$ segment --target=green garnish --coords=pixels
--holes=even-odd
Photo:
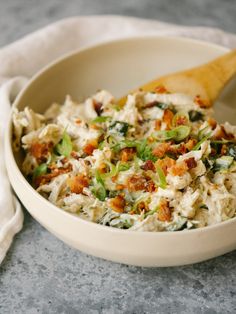
[[[109,116],[99,116],[97,117],[90,122],[95,123],[101,123],[105,122],[110,119],[112,118]]]
[[[106,191],[104,182],[98,170],[96,170],[95,173],[96,184],[94,186],[92,190],[92,192],[95,196],[97,198],[101,201],[104,201],[106,199],[107,193]]]
[[[198,149],[201,147],[202,143],[203,143],[211,137],[211,133],[209,133],[199,141],[192,149],[194,151],[200,150]]]
[[[159,165],[156,165],[156,169],[158,174],[159,180],[159,185],[162,189],[166,189],[167,184],[165,175],[162,169]]]
[[[203,120],[204,115],[200,112],[196,110],[191,110],[187,113],[189,114],[189,118],[191,122],[195,122],[201,120]]]
[[[233,157],[236,161],[236,145],[233,146],[231,146],[228,148],[228,152],[229,156]]]
[[[210,137],[211,133],[212,130],[211,130],[210,126],[206,126],[206,127],[199,131],[198,134],[198,139],[200,140],[205,137]]]
[[[234,159],[232,156],[223,156],[221,157],[216,159],[215,164],[213,170],[214,172],[219,171],[221,171],[228,170],[233,163]]]
[[[48,164],[44,163],[35,168],[35,169],[33,173],[33,180],[34,180],[38,177],[43,175],[47,173],[47,165]]]
[[[180,141],[181,141],[186,138],[187,138],[190,133],[191,128],[188,126],[182,125],[174,129],[176,133],[175,138],[174,136],[174,140],[179,142]]]
[[[145,213],[144,216],[145,219],[147,216],[153,215],[156,211],[157,213],[158,207],[150,211]]]
[[[136,142],[137,156],[139,158],[143,161],[151,160],[152,161],[156,161],[157,159],[152,153],[152,149],[151,147],[147,145],[147,140],[145,139],[138,142]]]
[[[62,155],[66,157],[69,157],[72,151],[72,142],[70,137],[66,131],[63,132],[62,140],[57,144],[55,148],[56,152],[60,155]]]
[[[126,171],[130,169],[130,165],[126,163],[120,163],[122,164],[118,164],[118,172],[122,171]]]
[[[112,124],[111,124],[109,128],[110,132],[115,133],[117,133],[123,136],[126,136],[129,126],[129,124],[125,122],[120,121],[116,121]]]
[[[153,137],[160,141],[164,141],[172,139],[179,142],[186,138],[190,133],[191,128],[190,127],[185,125],[182,125],[175,128],[176,129],[168,130],[164,130],[156,131],[153,135]]]

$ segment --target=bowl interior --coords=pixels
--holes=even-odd
[[[78,100],[83,99],[100,89],[106,89],[112,92],[116,97],[120,97],[129,91],[152,79],[168,73],[193,67],[208,61],[224,53],[226,49],[218,46],[191,40],[176,38],[145,37],[118,41],[108,43],[81,51],[74,54],[57,62],[43,70],[32,79],[28,87],[21,93],[16,101],[17,106],[21,109],[28,106],[37,111],[42,113],[52,102],[63,102],[66,94],[70,94],[74,99]]]

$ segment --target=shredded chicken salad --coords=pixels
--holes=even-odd
[[[152,93],[142,91],[129,95],[124,106],[120,106],[109,92],[102,90],[79,104],[67,96],[63,105],[53,103],[44,114],[40,114],[27,107],[19,112],[15,107],[13,114],[13,146],[16,151],[22,149],[26,155],[21,169],[29,181],[38,192],[52,203],[64,210],[96,223],[113,227],[141,231],[173,231],[197,228],[211,225],[236,217],[236,127],[227,123],[220,125],[211,117],[212,112],[199,97],[193,99],[187,95],[169,93],[163,88],[159,88]]]

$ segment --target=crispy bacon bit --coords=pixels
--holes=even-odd
[[[190,158],[189,158],[185,160],[184,160],[189,170],[194,168],[198,165],[197,164],[196,160],[192,157]]]
[[[105,163],[101,163],[98,168],[99,172],[102,173],[106,173],[107,171],[107,165]]]
[[[158,213],[158,218],[159,220],[164,222],[165,221],[170,221],[171,219],[171,210],[169,204],[169,202],[165,199],[163,199],[160,201]]]
[[[197,95],[194,100],[195,103],[201,108],[206,108],[210,106],[209,102],[206,100],[202,100],[200,96],[201,95]]]
[[[35,183],[36,187],[40,186],[41,185],[49,183],[52,179],[62,174],[67,173],[71,171],[72,171],[72,166],[73,165],[69,164],[65,167],[61,167],[57,168],[53,165],[50,167],[51,171],[52,172],[38,177],[36,178]]]
[[[226,144],[223,144],[221,148],[221,155],[226,155],[227,151],[227,147]]]
[[[141,190],[145,190],[146,186],[146,179],[141,175],[133,175],[127,179],[127,187],[130,192],[133,192]]]
[[[214,130],[216,128],[217,124],[216,120],[212,118],[208,118],[207,123],[208,121],[209,126]]]
[[[147,212],[148,210],[148,205],[143,201],[142,201],[137,205],[137,209],[139,213],[144,212],[142,211]]]
[[[158,85],[155,89],[155,92],[158,93],[168,93],[167,89],[162,85],[159,86]]]
[[[159,165],[162,169],[165,175],[167,175],[167,171],[176,164],[176,161],[173,159],[169,157],[165,157],[164,159],[160,159],[156,161],[157,165]]]
[[[112,182],[115,183],[118,177],[118,175],[114,175],[116,176],[112,176],[111,179]]]
[[[102,109],[102,103],[100,102],[95,101],[97,100],[93,100],[93,103],[94,109],[96,112],[98,116],[100,116],[103,110]]]
[[[169,172],[174,176],[181,176],[185,174],[187,172],[188,168],[187,164],[183,161],[184,162],[178,162],[180,163],[176,164],[169,169]]]
[[[122,195],[118,195],[115,197],[110,199],[108,202],[109,205],[115,212],[122,213],[124,212],[124,210],[126,203],[124,197]]]
[[[88,178],[84,175],[83,174],[79,174],[74,177],[69,179],[68,180],[68,184],[72,193],[81,194],[83,192],[83,188],[87,187],[89,186],[89,182]]]
[[[173,117],[174,117],[174,113],[170,110],[169,109],[165,109],[164,112],[163,118],[163,122],[166,123],[166,128],[167,130],[171,129]]]
[[[96,130],[98,130],[102,128],[98,125],[96,124],[90,124],[90,128]]]
[[[144,171],[150,170],[155,171],[155,167],[154,163],[150,160],[147,160],[141,167],[141,169],[146,170]]]
[[[34,142],[29,149],[30,154],[34,157],[36,158],[39,163],[45,161],[47,159],[47,155],[50,150],[53,146],[53,142],[45,143]]]
[[[234,139],[234,135],[230,133],[227,133],[223,126],[221,124],[220,128],[214,136],[214,139],[219,140],[223,139],[230,140]]]
[[[134,148],[126,148],[122,149],[120,154],[120,158],[122,162],[126,162],[132,160],[136,151],[136,149]]]
[[[146,182],[146,190],[145,188],[146,192],[150,192],[151,193],[156,191],[157,189],[157,188],[152,180],[150,180]]]
[[[77,160],[81,159],[80,158],[76,152],[74,151],[71,152],[71,157],[72,157]]]
[[[184,143],[182,143],[177,147],[176,152],[177,154],[182,155],[186,153],[187,149]]]
[[[182,115],[183,116],[178,116],[175,121],[176,126],[185,125],[189,124],[188,123],[188,118],[186,116]]]
[[[159,131],[161,128],[162,121],[160,119],[156,119],[158,120],[155,120],[155,124],[154,129],[157,131]]]
[[[166,153],[167,152],[170,150],[170,143],[166,142],[168,143],[161,143],[156,146],[153,150],[153,155],[159,158],[165,157],[164,156]]]
[[[187,143],[185,144],[185,148],[186,147],[188,151],[191,151],[196,144],[197,144],[197,140],[195,139],[189,139]]]
[[[87,142],[83,148],[84,153],[86,153],[88,155],[92,155],[93,151],[98,147],[98,143],[97,140],[93,139],[95,140],[91,140]]]
[[[81,124],[82,120],[78,119],[76,119],[75,123],[77,124]]]
[[[117,184],[116,186],[116,190],[122,190],[126,188],[127,187],[123,184]]]
[[[68,161],[68,158],[66,157],[64,157],[61,161],[61,162],[64,166]]]

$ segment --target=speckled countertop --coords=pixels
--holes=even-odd
[[[90,314],[105,313],[109,314],[118,313],[142,314],[147,313],[178,313],[215,314],[236,313],[236,251],[206,262],[190,266],[174,268],[157,268],[149,269],[122,265],[106,261],[86,255],[68,247],[44,229],[25,212],[24,228],[17,236],[7,256],[0,269],[0,314],[10,314],[21,313],[27,314],[42,313],[77,313]],[[169,22],[191,25],[202,25],[218,27],[231,32],[236,32],[236,7],[235,0],[191,0],[128,0],[124,1],[94,0],[40,0],[0,0],[0,46],[7,44],[34,30],[60,18],[75,15],[106,14],[119,14],[158,19]]]

